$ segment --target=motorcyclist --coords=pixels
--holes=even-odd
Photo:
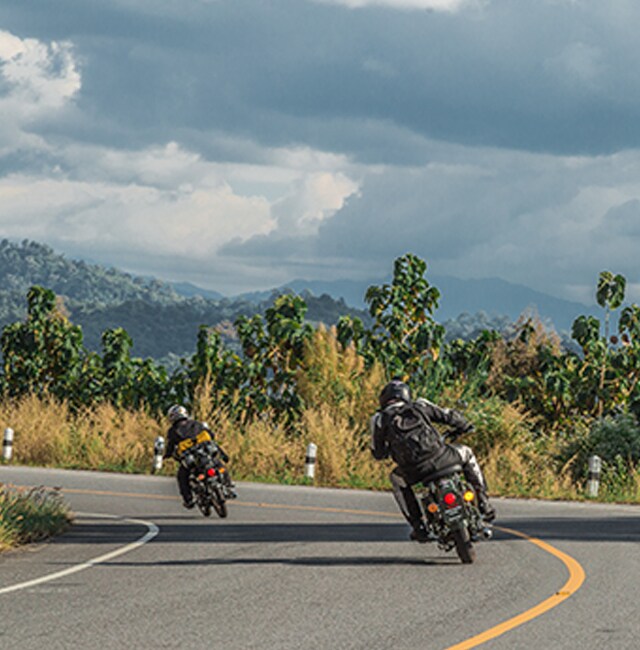
[[[207,424],[191,418],[187,410],[184,406],[176,404],[170,407],[167,412],[167,416],[171,424],[167,434],[167,443],[163,458],[173,458],[179,462],[179,468],[176,476],[180,493],[183,500],[183,506],[188,509],[192,509],[195,504],[189,480],[190,470],[180,460],[180,455],[178,449],[180,443],[187,439],[195,439],[202,431],[207,431],[213,441],[214,435]],[[217,453],[223,462],[228,462],[229,457],[218,444],[214,442]],[[224,473],[233,497],[235,495],[234,486],[228,472]]]
[[[413,485],[420,482],[430,474],[453,465],[461,465],[466,478],[476,491],[479,508],[485,520],[489,522],[495,519],[495,511],[489,502],[485,480],[477,460],[473,452],[468,446],[456,443],[446,443],[432,424],[433,422],[447,425],[460,433],[465,433],[473,430],[473,426],[457,410],[440,407],[423,398],[412,399],[410,390],[407,384],[398,379],[394,379],[385,386],[379,396],[380,409],[371,418],[371,450],[375,459],[382,460],[391,456],[397,464],[390,475],[394,496],[401,511],[412,528],[410,539],[422,542],[428,541],[430,537],[423,520],[423,513],[412,488]],[[406,464],[400,462],[394,456],[390,444],[389,417],[406,404],[413,404],[424,416],[434,440],[434,446],[429,453],[419,453],[418,461]]]

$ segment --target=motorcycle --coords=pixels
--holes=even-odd
[[[431,474],[422,481],[423,490],[418,494],[425,516],[426,528],[433,541],[437,541],[440,549],[446,552],[455,549],[463,564],[472,564],[476,558],[474,543],[482,539],[490,539],[493,535],[492,527],[485,521],[479,508],[477,493],[466,479],[461,465],[454,465]],[[448,432],[445,437],[453,438],[456,433]]]
[[[180,461],[189,471],[189,482],[197,505],[202,514],[207,517],[211,515],[213,508],[220,518],[224,518],[228,516],[227,500],[236,497],[227,469],[219,456],[219,449],[207,431],[203,431],[193,440],[186,440],[181,442]]]

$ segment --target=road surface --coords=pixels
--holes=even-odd
[[[639,648],[640,507],[496,499],[499,529],[494,539],[477,545],[478,557],[474,565],[462,565],[454,554],[444,554],[434,545],[413,543],[389,493],[382,493],[241,483],[226,520],[182,509],[173,478],[1,466],[0,483],[59,486],[78,517],[70,531],[52,541],[0,556],[0,648],[22,650],[156,648],[270,649],[439,650],[478,647],[505,650],[599,648],[630,650]]]

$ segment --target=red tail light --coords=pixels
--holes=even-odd
[[[211,477],[215,476],[216,472],[214,468],[209,468],[207,471],[207,476]]]
[[[448,507],[451,507],[455,505],[457,501],[457,496],[453,493],[449,492],[444,495],[443,499],[445,503]]]

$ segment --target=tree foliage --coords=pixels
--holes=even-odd
[[[382,382],[397,375],[408,381],[416,393],[435,398],[454,387],[467,403],[499,399],[525,411],[538,424],[540,437],[553,433],[572,439],[571,430],[607,420],[607,424],[592,429],[599,450],[608,435],[613,441],[627,439],[607,433],[618,421],[625,431],[635,431],[620,414],[635,421],[640,412],[640,306],[624,303],[625,278],[606,271],[599,275],[595,298],[604,310],[604,326],[595,316],[578,316],[571,330],[576,349],[567,350],[556,335],[531,315],[507,328],[481,330],[474,339],[445,338],[445,328],[435,320],[440,291],[426,280],[427,263],[410,253],[395,260],[392,282],[367,289],[368,320],[344,313],[332,330],[309,323],[308,297],[289,293],[277,295],[262,313],[241,313],[231,322],[201,324],[192,331],[195,352],[182,358],[171,372],[158,361],[133,355],[134,339],[125,326],[117,325],[103,329],[99,351],[86,347],[81,326],[73,324],[65,302],[50,289],[35,285],[26,292],[26,317],[5,326],[0,337],[3,359],[0,387],[4,396],[47,395],[65,401],[75,410],[106,402],[122,409],[142,408],[160,414],[176,400],[189,406],[204,389],[211,412],[223,411],[238,424],[265,417],[294,434],[301,427],[307,400],[316,408],[321,395],[339,411],[347,401],[352,414],[355,399],[371,404],[372,381]],[[616,335],[608,335],[609,317],[619,309]],[[366,392],[351,388],[349,377]],[[621,462],[627,460],[619,443]],[[630,460],[637,462],[634,446]]]

